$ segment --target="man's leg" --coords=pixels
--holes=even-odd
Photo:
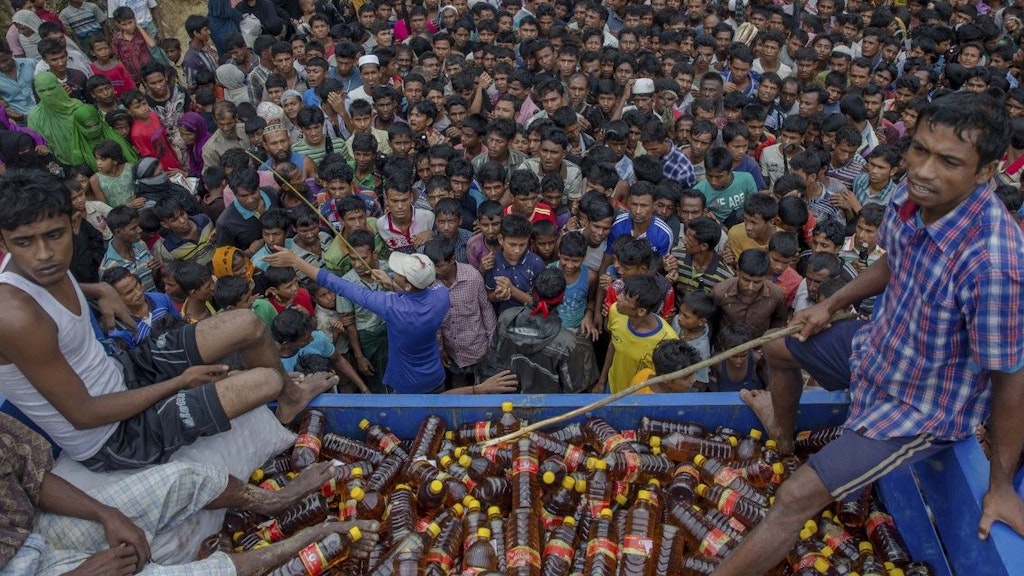
[[[210,364],[218,362],[230,354],[238,352],[246,368],[266,367],[277,370],[283,378],[289,377],[282,365],[266,324],[250,310],[231,310],[215,315],[196,324],[195,331],[196,346],[203,363]]]

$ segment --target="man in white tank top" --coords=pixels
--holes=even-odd
[[[0,246],[8,254],[0,265],[0,369],[0,392],[38,425],[72,457],[94,470],[136,468],[165,461],[175,450],[200,438],[229,429],[231,419],[276,399],[279,403],[277,415],[281,422],[291,422],[312,398],[334,385],[337,377],[323,373],[300,380],[285,373],[264,323],[249,310],[232,311],[152,338],[145,346],[114,358],[107,356],[93,334],[86,298],[105,294],[98,286],[79,286],[68,272],[72,254],[72,231],[79,223],[73,220],[70,196],[59,179],[42,171],[13,171],[0,178]],[[226,365],[214,363],[237,351],[248,370],[229,376]]]

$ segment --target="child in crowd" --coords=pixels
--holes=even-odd
[[[785,296],[786,306],[791,309],[798,291],[803,282],[803,278],[794,268],[799,259],[799,245],[795,233],[783,231],[778,231],[773,234],[768,244],[768,251],[771,262],[770,270],[772,283],[781,288]]]
[[[628,387],[637,373],[646,368],[652,368],[651,355],[655,347],[664,340],[677,340],[678,336],[669,323],[655,313],[663,301],[661,287],[653,274],[639,274],[626,280],[616,303],[610,307],[608,321],[608,330],[611,336],[600,378],[594,388],[595,392],[618,392]]]
[[[631,385],[659,376],[676,372],[692,366],[702,360],[697,350],[687,343],[680,340],[665,339],[661,341],[654,349],[651,356],[653,367],[641,369],[633,378]],[[678,377],[667,381],[650,385],[637,391],[642,394],[655,393],[677,393],[693,391],[699,391],[701,384],[696,374]]]
[[[252,281],[242,276],[229,276],[218,278],[215,284],[213,295],[213,301],[218,310],[225,311],[237,309],[250,309],[269,327],[278,313],[268,300],[259,296],[254,290]]]
[[[314,330],[314,321],[309,315],[294,309],[287,309],[280,312],[273,320],[270,330],[284,369],[289,372],[294,371],[296,364],[301,356],[313,355],[329,358],[335,354],[335,348],[326,335],[318,330]]]
[[[286,237],[291,228],[292,220],[288,212],[280,208],[272,208],[264,213],[260,218],[262,233],[263,246],[253,254],[252,259],[253,265],[260,270],[266,271],[268,265],[263,262],[264,258],[273,252],[275,248],[292,249],[293,239]]]
[[[558,308],[562,326],[576,333],[582,323],[585,315],[594,311],[590,304],[591,286],[596,287],[597,272],[589,269],[583,262],[587,252],[587,244],[582,232],[575,231],[564,234],[558,241],[558,250],[557,261],[548,266],[562,271],[566,284],[563,301]]]
[[[140,80],[140,72],[143,66],[153,60],[150,50],[156,48],[156,41],[143,27],[139,26],[132,8],[127,6],[119,6],[112,14],[115,25],[115,30],[112,40],[112,49],[117,58],[135,81]]]
[[[311,316],[315,313],[311,296],[307,290],[300,287],[296,271],[292,268],[288,268],[269,266],[264,273],[266,283],[266,297],[278,312],[288,308],[296,307],[304,311]]]
[[[383,377],[388,360],[388,349],[387,326],[380,316],[346,298],[337,297],[337,309],[341,316],[358,370],[366,379],[366,384],[372,393],[386,393]],[[374,239],[370,232],[363,230],[357,230],[350,234],[347,239],[357,257],[353,259],[352,268],[341,279],[360,284],[372,290],[385,291],[387,287],[379,274],[389,275],[387,262],[378,260],[374,252]]]
[[[215,248],[216,233],[215,224],[206,214],[188,215],[182,203],[176,198],[168,196],[160,199],[151,211],[160,224],[160,237],[154,248],[154,252],[163,263],[175,260],[189,260],[205,265],[211,262]]]
[[[454,243],[455,261],[463,263],[468,263],[467,249],[469,241],[472,235],[470,231],[460,227],[462,220],[462,209],[458,201],[453,198],[442,198],[432,207],[435,215],[435,237],[446,237]]]
[[[529,244],[532,228],[530,221],[524,216],[517,214],[511,214],[502,217],[498,239],[500,249],[492,255],[484,258],[483,266],[487,265],[486,259],[490,258],[493,262],[484,277],[489,300],[495,305],[495,311],[498,316],[505,310],[517,306],[533,303],[533,280],[540,271],[544,269],[544,264],[540,257],[529,250]]]
[[[142,239],[142,232],[139,222],[139,212],[128,206],[120,206],[109,211],[106,217],[106,222],[110,229],[112,237],[99,268],[101,272],[114,267],[124,267],[137,276],[145,292],[156,291],[156,280],[153,274],[163,266],[159,259],[155,259]]]
[[[741,390],[759,390],[764,389],[764,381],[760,373],[759,360],[759,353],[752,350],[735,355],[719,363],[716,370],[718,379],[710,385],[710,390],[714,392],[737,392]],[[741,323],[730,325],[722,328],[717,340],[719,351],[725,351],[745,343],[753,339],[753,333],[751,327],[746,324]]]
[[[572,216],[572,207],[566,204],[564,200],[564,179],[558,174],[545,174],[541,179],[541,197],[548,205],[553,212],[556,220],[556,224],[559,229],[563,228]]]
[[[653,310],[664,318],[670,318],[675,308],[675,298],[671,283],[663,276],[659,274],[653,274],[654,266],[659,260],[649,242],[644,238],[633,238],[629,236],[623,236],[615,242],[612,248],[615,262],[614,269],[618,276],[610,281],[603,293],[602,313],[605,317],[609,316],[609,310],[621,293],[625,282],[630,278],[637,275],[652,274],[659,286],[662,296],[662,304]]]
[[[181,165],[167,132],[158,115],[152,111],[144,94],[137,90],[129,90],[122,99],[122,103],[131,115],[130,141],[142,157],[152,157],[158,159],[163,170],[168,171],[181,170]]]
[[[183,297],[180,313],[182,317],[186,322],[194,324],[206,318],[214,316],[217,312],[211,301],[213,297],[215,286],[215,281],[209,269],[205,266],[190,261],[177,261],[171,271],[174,283]],[[169,296],[172,292],[167,292]]]
[[[558,243],[558,230],[552,222],[544,220],[533,223],[531,238],[531,246],[533,251],[541,258],[545,265],[550,265],[557,261],[558,257],[557,247]]]
[[[709,358],[711,349],[710,340],[710,320],[717,311],[714,300],[710,295],[704,292],[691,292],[682,296],[677,314],[673,319],[672,327],[678,334],[680,339],[693,348],[698,354],[698,360],[705,360]],[[700,390],[707,390],[710,382],[709,368],[704,368],[695,373],[696,387]]]
[[[736,259],[744,250],[751,249],[767,250],[769,242],[776,230],[775,220],[778,215],[778,203],[774,196],[764,193],[759,193],[746,198],[743,209],[743,222],[732,226],[728,232],[728,246]]]
[[[94,228],[103,236],[103,240],[109,242],[113,236],[105,218],[112,208],[104,202],[97,200],[87,200],[87,194],[90,188],[88,176],[83,183],[80,177],[91,170],[84,166],[79,167],[68,170],[69,179],[65,180],[65,186],[70,190],[72,206],[76,212],[82,214],[86,222]]]
[[[96,35],[90,42],[90,49],[93,57],[90,68],[94,75],[105,77],[109,80],[113,90],[114,98],[121,98],[127,91],[135,89],[136,85],[129,70],[116,58],[109,41],[103,35]]]
[[[342,354],[349,354],[350,348],[347,338],[345,323],[341,313],[337,311],[337,295],[332,291],[311,281],[307,281],[307,288],[313,295],[316,307],[315,311],[316,329],[330,336],[332,341]]]

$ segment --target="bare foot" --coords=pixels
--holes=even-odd
[[[740,397],[751,409],[755,414],[768,433],[769,437],[777,442],[782,453],[792,453],[792,439],[787,438],[785,439],[781,438],[781,434],[775,422],[771,393],[766,390],[748,390],[744,389],[739,392]]]
[[[266,516],[272,516],[294,504],[309,494],[319,489],[334,476],[334,466],[332,462],[318,462],[304,469],[282,489],[272,493],[272,497],[262,506],[254,511]]]
[[[285,383],[284,389],[278,399],[279,404],[277,414],[279,421],[286,424],[290,423],[315,397],[336,385],[339,379],[337,375],[327,372],[319,372],[305,377],[293,377]]]

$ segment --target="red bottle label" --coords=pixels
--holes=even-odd
[[[475,422],[474,429],[474,438],[476,442],[488,441],[491,437],[491,431],[492,427],[490,422],[484,421]]]
[[[707,556],[719,556],[724,550],[724,548],[731,540],[729,536],[717,528],[712,528],[702,541],[698,549],[701,554]]]
[[[401,443],[397,437],[390,433],[385,435],[380,439],[379,446],[383,452],[390,454],[395,448],[400,447]]]
[[[586,455],[584,451],[580,447],[573,445],[569,445],[564,455],[564,459],[567,471],[572,472],[576,470],[584,462]]]
[[[537,458],[527,455],[520,455],[513,461],[512,472],[513,475],[525,472],[535,475],[539,469],[539,464]]]
[[[567,562],[571,562],[574,552],[573,548],[569,544],[562,540],[558,539],[553,539],[546,545],[543,551],[543,557],[547,558],[551,556],[561,558]]]
[[[622,551],[623,554],[639,555],[645,557],[650,555],[654,548],[654,543],[652,538],[642,535],[626,535],[623,540]]]
[[[623,480],[628,483],[632,483],[635,482],[639,475],[640,469],[640,457],[637,453],[630,451],[623,453],[625,470]]]
[[[881,513],[872,513],[868,518],[865,525],[865,529],[869,536],[873,534],[881,525],[888,525],[894,528],[894,523],[892,517],[887,514]]]
[[[724,514],[731,517],[736,504],[740,499],[740,494],[733,490],[727,489],[722,491],[717,504],[719,510]]]
[[[429,564],[434,563],[444,569],[444,573],[447,573],[452,563],[452,557],[441,550],[433,549],[426,555],[426,563]]]
[[[328,566],[327,559],[320,548],[319,544],[315,542],[300,551],[298,555],[309,576],[320,576]]]
[[[301,434],[296,437],[294,444],[294,449],[297,449],[301,447],[309,448],[316,453],[320,453],[321,443],[321,439],[316,436],[308,434]]]
[[[346,520],[352,520],[356,519],[357,515],[357,500],[349,498],[351,499],[346,500],[344,506],[342,510],[342,518]]]
[[[537,550],[533,549],[528,546],[517,546],[510,549],[506,552],[506,564],[507,568],[516,568],[532,566],[539,568],[541,567],[541,561],[540,554]]]
[[[714,476],[714,482],[727,488],[734,480],[742,478],[741,472],[731,467],[723,466]]]
[[[594,556],[598,554],[604,555],[613,561],[617,558],[618,550],[616,543],[606,538],[594,538],[588,543],[586,552],[588,557]]]
[[[636,441],[637,437],[637,431],[632,429],[622,430],[620,434],[627,441]]]
[[[602,448],[602,453],[605,454],[611,453],[616,447],[626,442],[626,439],[620,434],[613,434],[603,443]]]
[[[258,535],[260,538],[269,542],[276,542],[285,538],[286,536],[282,531],[276,519],[272,519],[263,523],[258,526]]]

